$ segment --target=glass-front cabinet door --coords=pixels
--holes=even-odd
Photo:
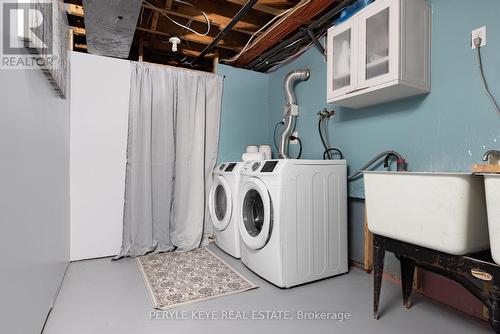
[[[359,44],[359,54],[358,85],[360,89],[397,79],[398,75],[399,57],[398,53],[399,29],[399,0],[381,0],[377,1],[358,17],[360,43]]]
[[[357,39],[357,21],[355,18],[344,23],[340,26],[335,28],[335,33],[328,33],[328,49],[331,51],[327,53],[328,59],[327,63],[329,67],[328,72],[327,82],[328,95],[332,97],[348,93],[356,88],[357,84],[357,72],[358,68],[357,63],[358,56]]]

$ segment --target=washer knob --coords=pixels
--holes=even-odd
[[[252,171],[254,171],[254,172],[259,168],[260,164],[259,162],[255,162],[252,166]]]
[[[225,169],[224,168],[227,166],[225,164],[221,164],[219,168],[221,171]]]

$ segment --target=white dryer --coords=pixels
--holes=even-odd
[[[236,258],[240,258],[240,245],[239,226],[237,222],[238,198],[238,191],[240,183],[240,172],[244,164],[241,162],[220,163],[213,171],[213,182],[209,194],[208,205],[210,214],[214,229],[215,242],[217,246],[230,255]]]
[[[347,227],[347,203],[346,160],[305,160],[285,159],[245,163],[241,175],[239,222],[242,242],[241,247],[241,259],[246,266],[260,276],[279,287],[289,287],[348,272]]]

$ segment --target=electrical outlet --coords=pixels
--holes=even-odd
[[[475,49],[474,39],[477,37],[479,37],[481,38],[481,42],[480,46],[482,47],[486,45],[486,26],[482,26],[482,27],[476,29],[472,31],[471,36],[471,45],[472,49]]]
[[[298,131],[294,131],[292,134],[292,136],[297,137],[295,138],[299,138],[298,133]],[[293,144],[297,144],[299,143],[298,140],[294,139],[295,140],[290,140],[290,143]]]

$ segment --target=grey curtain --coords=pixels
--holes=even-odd
[[[126,176],[123,239],[121,250],[117,258],[128,256],[138,256],[153,252],[161,252],[174,250],[187,251],[206,244],[211,233],[211,225],[205,202],[212,181],[211,174],[216,162],[218,142],[223,79],[217,75],[201,72],[141,63],[132,63]]]

